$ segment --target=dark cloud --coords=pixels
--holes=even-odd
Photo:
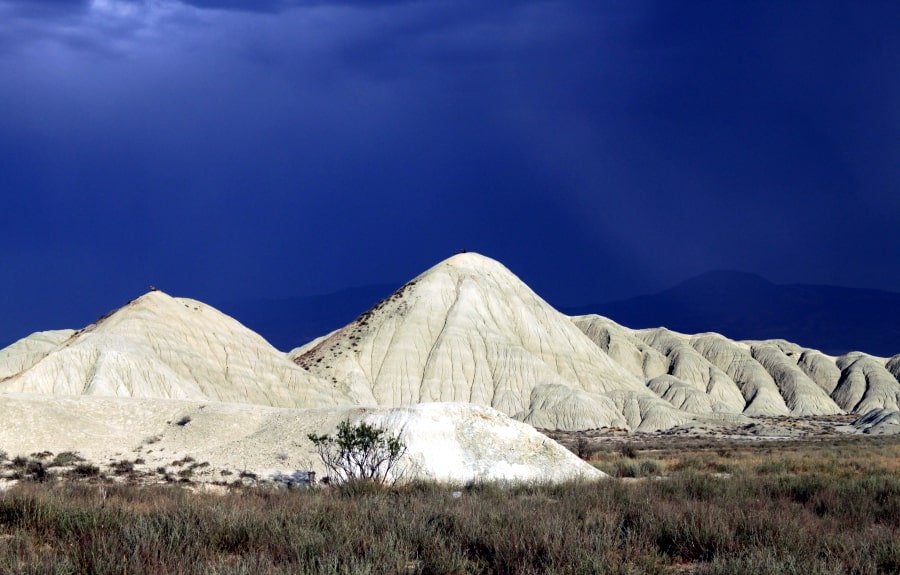
[[[18,15],[33,16],[50,16],[61,13],[69,13],[83,11],[90,5],[90,0],[0,0],[0,7],[5,6],[12,8]]]
[[[337,6],[353,6],[370,9],[387,6],[407,4],[424,0],[261,0],[257,1],[247,0],[185,0],[185,4],[204,9],[231,10],[251,12],[277,12],[298,7]]]
[[[0,3],[0,10],[15,10],[0,31],[0,285],[0,334],[78,323],[70,309],[100,313],[154,284],[168,291],[210,300],[317,293],[354,285],[402,281],[462,247],[498,257],[555,304],[594,302],[660,288],[710,268],[745,269],[779,281],[820,282],[900,289],[900,273],[884,255],[900,252],[898,190],[898,40],[888,3],[494,2],[436,0],[431,2],[306,2],[230,3],[74,3]],[[23,7],[39,5],[48,17],[24,16]]]

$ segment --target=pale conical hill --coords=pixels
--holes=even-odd
[[[205,400],[256,404],[281,407],[313,407],[346,404],[347,400],[335,387],[300,369],[259,336],[233,319],[202,303],[190,299],[174,298],[156,290],[141,297],[79,332],[55,335],[19,347],[33,350],[21,364],[23,370],[0,381],[0,392],[52,395],[84,395],[149,398]],[[5,349],[6,356],[16,356],[16,349]]]
[[[425,272],[357,320],[311,346],[295,351],[294,360],[313,374],[336,383],[358,403],[392,407],[433,401],[460,401],[490,406],[538,426],[571,429],[614,425],[635,428],[646,418],[668,428],[681,419],[673,408],[648,390],[641,378],[613,360],[577,328],[568,317],[556,311],[501,264],[484,256],[471,253],[456,255]],[[642,411],[629,410],[630,418],[623,412],[623,394],[644,402]]]

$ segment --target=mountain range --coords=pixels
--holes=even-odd
[[[419,476],[467,479],[488,476],[505,478],[570,477],[594,473],[533,429],[577,431],[604,428],[650,433],[680,427],[743,425],[758,417],[855,415],[857,428],[872,433],[900,433],[900,354],[888,358],[854,352],[836,356],[780,338],[736,340],[714,332],[684,333],[665,327],[634,329],[598,314],[569,316],[555,309],[501,263],[475,253],[461,253],[433,266],[340,326],[285,353],[229,315],[198,301],[152,290],[82,329],[35,333],[0,351],[0,415],[7,423],[0,439],[6,448],[99,450],[110,457],[165,440],[163,445],[141,453],[200,450],[212,460],[273,466],[282,455],[308,459],[312,448],[305,434],[330,430],[342,419],[384,421],[399,432],[415,429],[418,436],[435,438],[415,443]],[[735,294],[711,291],[721,277],[686,290],[705,295],[714,305],[725,305]],[[769,293],[772,298],[783,291],[759,280],[749,294]],[[429,446],[440,437],[445,443],[438,453]]]
[[[612,302],[563,308],[569,315],[600,314],[632,328],[647,328],[662,325],[686,333],[714,331],[733,339],[785,339],[835,355],[856,351],[888,356],[900,351],[900,293],[867,289],[802,284],[790,285],[775,284],[758,275],[732,271],[714,271],[695,277],[662,292]]]

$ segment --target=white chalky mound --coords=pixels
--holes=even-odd
[[[391,409],[348,407],[309,409],[285,409],[246,404],[85,396],[80,397],[19,395],[0,395],[0,418],[8,424],[0,427],[0,444],[11,454],[24,454],[47,450],[57,453],[74,450],[97,464],[143,458],[147,469],[172,465],[173,461],[189,456],[216,469],[236,471],[250,471],[262,477],[287,477],[298,471],[325,473],[307,434],[332,433],[342,420],[364,421],[387,428],[390,433],[400,433],[409,450],[399,466],[406,472],[402,480],[427,479],[457,483],[484,480],[551,482],[600,478],[604,475],[528,425],[513,420],[492,409],[468,404],[438,403]]]
[[[74,334],[74,330],[54,330],[34,333],[18,341],[6,348],[0,350],[0,381],[13,376],[31,367],[50,353]]]
[[[489,481],[510,481],[555,482],[598,478],[605,475],[581,460],[572,453],[526,424],[514,420],[491,408],[464,403],[427,403],[406,407],[373,410],[358,419],[394,430],[401,430],[408,449],[406,465],[412,474],[450,482]]]
[[[607,354],[637,376],[643,378],[650,389],[678,410],[696,415],[694,422],[710,415],[742,414],[746,416],[818,416],[845,413],[876,414],[858,419],[856,426],[862,429],[878,425],[879,433],[896,433],[898,428],[893,422],[900,416],[900,356],[885,360],[855,351],[837,358],[782,340],[750,341],[733,341],[714,333],[687,335],[661,328],[632,330],[601,316],[591,315],[572,318],[573,322]]]
[[[900,432],[900,355],[887,360],[855,352],[836,358],[781,340],[736,342],[717,334],[686,335],[663,329],[632,330],[600,316],[568,317],[556,311],[497,261],[472,253],[457,255],[428,270],[349,325],[284,355],[237,321],[197,301],[150,292],[81,331],[39,332],[0,351],[0,447],[12,453],[71,450],[101,457],[131,457],[150,437],[159,445],[143,458],[164,463],[179,452],[226,467],[282,474],[318,466],[306,434],[333,430],[341,420],[367,418],[405,431],[416,477],[458,481],[501,479],[556,481],[598,474],[531,427],[571,430],[611,427],[650,432],[674,427],[743,421],[756,416],[860,414],[856,427],[884,434]]]
[[[642,378],[615,361],[574,325],[571,319],[555,310],[501,264],[478,254],[468,253],[454,256],[427,271],[350,324],[316,343],[291,352],[296,362],[317,376],[341,385],[343,391],[358,403],[394,407],[441,400],[486,405],[539,426],[566,429],[582,429],[586,425],[654,429],[670,427],[683,420],[670,405],[648,390]],[[632,404],[621,400],[623,393],[642,408],[632,410]]]
[[[335,386],[300,369],[260,336],[221,312],[194,300],[172,297],[156,290],[143,296],[79,332],[57,332],[32,336],[1,352],[9,358],[0,364],[22,369],[0,381],[0,393],[27,393],[51,395],[76,395],[203,400],[259,404],[280,407],[312,407],[346,404],[350,401]],[[12,365],[12,358],[20,358],[18,365]]]

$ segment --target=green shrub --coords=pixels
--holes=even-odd
[[[406,452],[406,446],[399,435],[390,435],[386,429],[363,422],[352,425],[348,419],[339,423],[336,436],[309,434],[308,438],[312,441],[317,453],[328,471],[330,480],[337,484],[368,482],[380,485],[394,482],[397,478],[396,474],[398,462]]]

